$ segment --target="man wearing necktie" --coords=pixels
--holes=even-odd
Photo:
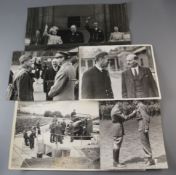
[[[113,93],[111,85],[111,81],[110,79],[109,72],[106,70],[109,62],[108,59],[108,53],[106,52],[100,52],[95,58],[95,66],[86,71],[83,75],[82,82],[82,91],[81,95],[83,99],[112,99],[113,97]]]
[[[138,62],[138,58],[136,54],[130,53],[126,58],[127,64],[129,67],[127,70],[122,73],[122,97],[125,98],[141,98],[154,97],[158,97],[158,89],[155,81],[151,72],[149,68],[139,66]]]

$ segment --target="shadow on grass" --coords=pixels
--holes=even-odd
[[[154,158],[157,159],[158,163],[163,163],[167,162],[166,155],[161,155],[157,157]]]
[[[127,163],[137,163],[142,162],[143,164],[144,160],[144,159],[139,157],[135,157],[133,158],[128,160],[123,163],[129,164]]]

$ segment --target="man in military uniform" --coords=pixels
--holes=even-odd
[[[106,52],[102,52],[98,54],[97,54],[95,58],[95,66],[86,71],[83,75],[82,82],[82,98],[85,99],[112,99],[113,97],[113,93],[111,85],[111,81],[110,79],[109,72],[106,70],[109,62],[108,61],[108,53]]]
[[[63,120],[61,123],[61,125],[62,135],[66,134],[65,133],[66,123],[64,119]]]
[[[104,40],[104,34],[103,30],[99,28],[98,22],[95,21],[93,24],[93,25],[92,29],[89,25],[89,21],[87,18],[85,27],[87,31],[88,31],[90,35],[89,42],[103,42]]]
[[[32,73],[34,63],[33,65],[33,63],[32,56],[30,55],[24,54],[26,55],[22,55],[19,59],[19,61],[21,65],[19,69],[15,75],[14,76],[14,81],[13,83],[14,91],[12,99],[14,100],[23,101],[32,101],[34,100],[34,96],[33,94],[34,90],[33,89],[33,85],[35,74]]]
[[[67,33],[67,42],[70,43],[83,43],[84,41],[83,34],[79,31],[77,31],[77,26],[76,25],[72,25],[71,24],[70,29]]]
[[[63,141],[62,131],[62,127],[60,122],[58,122],[55,127],[55,139],[56,143],[60,142],[61,145],[63,143],[62,139]]]
[[[54,117],[52,122],[50,126],[49,125],[50,133],[50,141],[51,143],[55,142],[56,134],[55,136],[55,131],[57,123],[57,119],[58,118]]]
[[[57,72],[55,77],[53,86],[50,89],[49,94],[48,92],[49,97],[53,98],[54,101],[74,100],[74,91],[76,79],[76,74],[75,70],[70,61],[70,54],[67,52],[63,52],[59,51],[61,52],[56,53],[55,57],[57,58],[59,66],[60,64],[61,66],[58,72]]]
[[[136,104],[137,109],[136,107],[137,112],[136,115],[138,123],[138,129],[139,133],[142,146],[146,157],[145,158],[146,162],[145,160],[146,165],[150,166],[155,164],[155,163],[152,157],[152,151],[149,138],[149,129],[150,117],[147,111],[148,111],[147,107],[143,101],[137,101],[135,102]]]
[[[119,159],[120,149],[122,144],[124,132],[123,122],[132,118],[135,117],[136,112],[135,110],[131,113],[128,115],[124,115],[123,106],[122,102],[117,102],[114,106],[111,111],[111,117],[113,125],[112,128],[113,126],[113,164],[116,168],[117,167],[121,168],[125,166],[124,164],[120,163]]]

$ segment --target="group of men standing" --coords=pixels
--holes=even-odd
[[[24,128],[23,135],[25,146],[29,146],[31,148],[29,149],[34,149],[35,143],[35,137],[36,139],[37,135],[41,135],[40,123],[38,121],[37,125],[32,127],[30,131],[29,132],[26,128],[25,130]]]
[[[57,52],[54,57],[52,61],[52,67],[48,69],[43,73],[44,82],[44,91],[46,94],[46,100],[73,100],[76,98],[75,95],[75,88],[77,80],[78,74],[77,76],[77,71],[78,67],[75,68],[70,61],[71,57],[69,53],[70,52]],[[10,100],[27,101],[34,101],[34,91],[33,84],[35,80],[34,79],[40,77],[36,77],[36,72],[34,69],[34,63],[33,59],[31,55],[23,54],[19,59],[20,63],[20,67],[17,71],[13,76],[12,86],[11,95],[9,95]]]
[[[51,143],[56,142],[56,143],[60,142],[61,145],[63,142],[63,140],[65,132],[66,126],[66,122],[64,120],[61,122],[58,121],[56,117],[54,117],[52,122],[50,126],[49,125],[50,133],[50,141]]]

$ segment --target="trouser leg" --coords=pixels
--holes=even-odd
[[[152,152],[150,143],[149,138],[149,133],[147,132],[146,134],[144,131],[140,131],[140,138],[141,142],[145,155],[145,157],[149,159],[150,158],[152,158]]]
[[[113,160],[115,163],[119,163],[119,158],[120,150],[123,139],[123,137],[114,137],[113,140],[114,138],[113,143]]]

